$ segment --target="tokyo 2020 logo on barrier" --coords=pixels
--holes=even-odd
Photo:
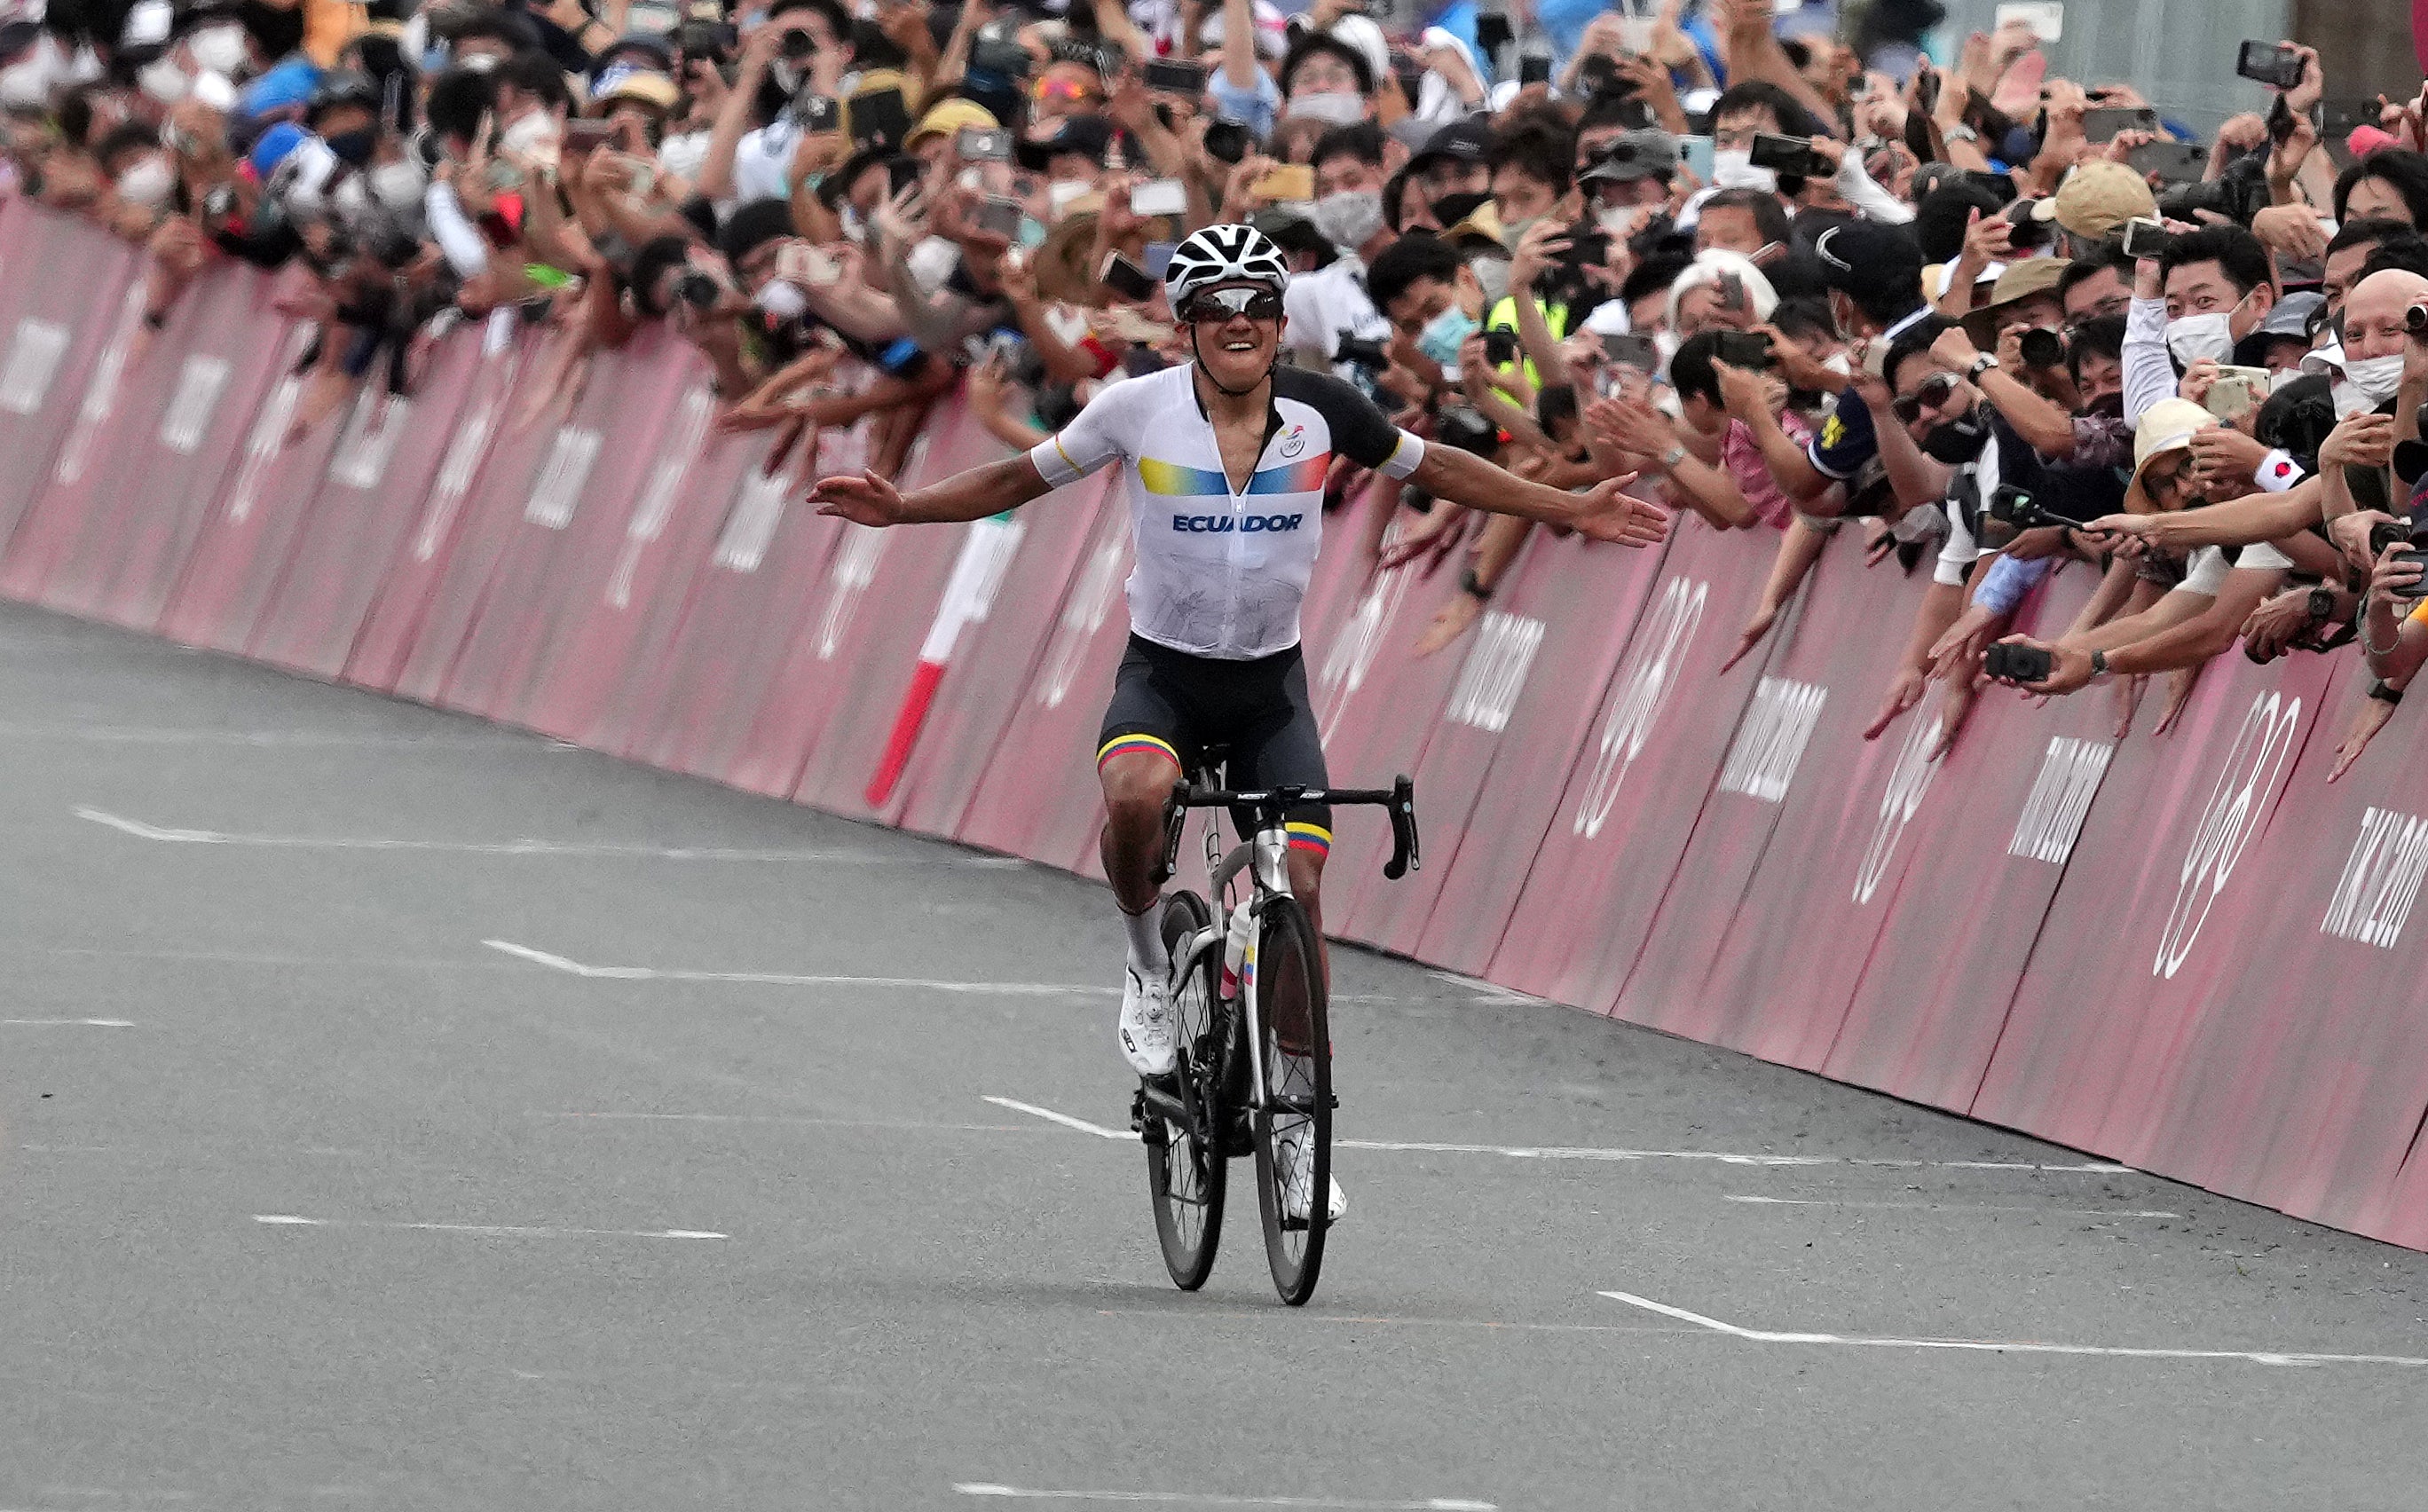
[[[1917,712],[1887,781],[1879,805],[1876,827],[1855,881],[1851,901],[1859,905],[1869,903],[1883,879],[1905,830],[1918,811],[1939,768],[1932,755],[1943,734],[1944,715],[1939,707],[1938,683],[1933,683],[1932,702]]]
[[[1616,675],[1594,767],[1570,826],[1572,833],[1588,840],[1596,839],[1606,823],[1630,769],[1646,746],[1698,630],[1709,598],[1710,583],[1674,578],[1665,583]]]
[[[2180,868],[2178,893],[2162,931],[2152,974],[2172,980],[2189,957],[2209,912],[2227,883],[2244,847],[2260,826],[2291,757],[2304,701],[2272,692],[2256,695],[2224,758]]]

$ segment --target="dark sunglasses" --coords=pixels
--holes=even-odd
[[[1181,319],[1191,323],[1219,323],[1240,314],[1256,320],[1278,319],[1283,312],[1283,297],[1270,290],[1244,288],[1223,288],[1200,291],[1191,295],[1178,313]]]
[[[1926,410],[1936,410],[1945,403],[1955,391],[1957,381],[1953,375],[1942,372],[1933,374],[1924,380],[1913,395],[1895,399],[1892,410],[1901,422],[1910,425],[1920,419]]]

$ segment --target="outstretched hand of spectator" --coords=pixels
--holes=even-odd
[[[1718,673],[1725,674],[1759,646],[1775,623],[1781,607],[1765,597],[1758,605],[1741,633],[1738,644],[1719,666]]]
[[[1867,741],[1876,740],[1899,717],[1920,702],[1927,689],[1928,678],[1924,669],[1909,664],[1901,666],[1891,682],[1878,712],[1862,732],[1862,738]]]
[[[1633,472],[1603,482],[1579,497],[1569,523],[1586,538],[1636,548],[1656,545],[1666,537],[1670,518],[1668,509],[1627,494],[1624,490],[1637,477]]]
[[[1998,679],[2010,685],[2046,695],[2070,693],[2089,683],[2094,675],[2089,651],[2061,642],[2044,642],[2026,635],[2017,634],[2005,637],[1997,644],[2026,647],[2050,652],[2054,663],[2050,675],[2038,682],[2024,682],[2011,679]]]
[[[2153,731],[2154,734],[2165,734],[2178,723],[2197,684],[2206,664],[2202,663],[2174,670],[2168,675],[2169,697],[2161,715]]]
[[[2336,747],[2336,759],[2326,780],[2331,784],[2349,771],[2377,733],[2390,719],[2397,706],[2394,702],[2376,698],[2363,698]]]

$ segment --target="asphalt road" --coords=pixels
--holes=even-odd
[[[936,1509],[1252,1506],[1742,1509],[2418,1507],[2428,1457],[2428,1260],[1830,1083],[1357,953],[1337,958],[1340,1173],[1353,1202],[1311,1308],[1277,1306],[1245,1210],[1206,1292],[1174,1293],[1157,1257],[1139,1147],[1009,1104],[1123,1132],[1129,1092],[1111,1037],[1120,936],[1102,893],[1077,880],[638,769],[511,732],[9,607],[0,619],[0,1508],[58,1512],[238,1509]]]

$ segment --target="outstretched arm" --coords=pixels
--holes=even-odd
[[[1669,512],[1659,505],[1630,497],[1621,490],[1633,476],[1607,480],[1584,494],[1572,494],[1522,479],[1476,455],[1447,445],[1426,445],[1422,459],[1407,481],[1435,497],[1485,512],[1573,527],[1591,538],[1632,546],[1656,545],[1666,534]]]
[[[822,505],[820,512],[871,527],[902,524],[963,522],[984,518],[1022,505],[1050,491],[1050,486],[1025,453],[957,474],[904,495],[890,481],[870,470],[858,475],[839,474],[819,480],[809,496]]]

